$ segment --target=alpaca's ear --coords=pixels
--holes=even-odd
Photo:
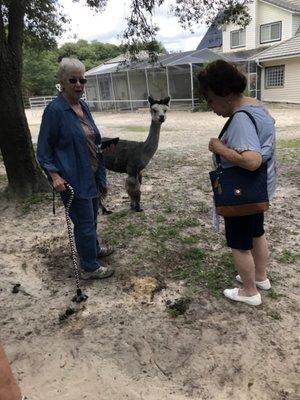
[[[152,96],[148,96],[148,101],[151,107],[155,102],[155,101]]]
[[[168,106],[169,106],[170,98],[169,96],[168,96],[164,98],[162,102],[164,104]]]

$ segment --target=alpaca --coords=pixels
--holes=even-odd
[[[150,109],[152,119],[148,136],[144,142],[140,142],[120,139],[113,154],[105,156],[105,164],[107,169],[116,172],[123,173],[127,173],[125,187],[130,199],[130,208],[133,210],[138,212],[143,211],[140,206],[141,191],[140,189],[142,182],[142,171],[148,164],[155,153],[158,147],[161,124],[166,120],[166,112],[169,108],[170,97],[167,97],[161,100],[154,100],[150,95],[148,98]],[[102,204],[101,204],[103,213],[108,212]]]

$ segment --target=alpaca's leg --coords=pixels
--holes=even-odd
[[[141,186],[142,183],[142,174],[140,171],[138,174],[138,179]]]
[[[101,209],[103,215],[107,215],[112,213],[113,212],[109,210],[105,207],[103,202],[107,195],[108,189],[103,187],[102,186],[101,191],[99,198],[99,205]]]
[[[140,196],[141,198],[140,183],[138,177],[138,175],[133,176],[129,175],[126,180],[126,185],[125,183],[126,190],[130,198],[131,203],[130,204],[131,209],[135,211],[143,211],[140,207]]]

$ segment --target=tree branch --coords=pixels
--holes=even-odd
[[[21,55],[22,53],[24,25],[25,10],[26,0],[11,0],[10,3],[8,18],[8,44],[11,50],[14,52],[15,56]]]
[[[0,0],[0,43],[1,53],[6,41],[5,26],[5,7],[2,0]]]

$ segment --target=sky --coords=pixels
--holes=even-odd
[[[68,32],[57,42],[61,45],[66,42],[71,42],[80,39],[84,39],[88,41],[95,40],[106,43],[111,43],[117,45],[121,43],[120,37],[126,25],[125,17],[129,15],[129,8],[130,0],[108,0],[108,4],[105,12],[96,14],[91,11],[88,7],[84,6],[84,0],[74,3],[70,0],[60,0],[60,4],[62,4],[65,12],[71,20]],[[155,11],[154,20],[160,29],[157,38],[163,44],[167,51],[182,51],[195,50],[201,40],[207,29],[205,25],[194,27],[194,35],[188,30],[182,29],[174,16],[170,15],[168,8],[168,4],[171,0],[167,0],[166,4]]]

